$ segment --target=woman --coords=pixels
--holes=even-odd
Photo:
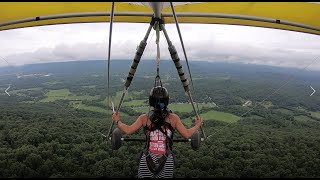
[[[141,178],[147,177],[168,178],[173,178],[174,160],[172,150],[172,144],[173,132],[175,128],[185,139],[190,138],[198,129],[201,126],[202,122],[201,118],[196,119],[195,124],[192,128],[187,129],[182,123],[178,115],[175,114],[168,110],[167,108],[169,100],[169,95],[167,89],[161,86],[158,86],[151,89],[149,96],[149,105],[154,108],[151,112],[144,114],[140,115],[135,122],[131,125],[127,125],[120,120],[120,113],[115,113],[112,115],[112,119],[125,134],[129,135],[144,127],[147,140],[146,145],[140,160],[138,172],[138,177]]]

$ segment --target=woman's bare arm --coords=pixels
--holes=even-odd
[[[184,126],[179,117],[180,116],[174,115],[176,114],[171,114],[171,115],[173,118],[173,127],[178,130],[179,133],[186,139],[190,138],[198,129],[201,125],[202,121],[201,119],[197,119],[194,126],[193,127],[188,129]]]
[[[114,113],[112,116],[112,117],[115,122],[119,121],[118,123],[118,127],[127,135],[129,135],[135,132],[142,127],[144,123],[143,123],[145,119],[145,114],[139,116],[135,122],[131,125],[126,125],[125,123],[121,122],[119,112],[118,114]]]

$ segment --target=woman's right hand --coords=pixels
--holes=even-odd
[[[200,127],[201,126],[203,122],[201,118],[200,117],[196,117],[195,124],[196,126]]]

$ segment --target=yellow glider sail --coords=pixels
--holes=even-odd
[[[240,25],[263,27],[281,29],[320,35],[320,3],[302,2],[212,2],[176,3],[174,4],[179,23],[227,24]],[[27,27],[46,25],[74,23],[101,22],[108,22],[110,13],[111,2],[0,2],[0,30],[6,30]],[[115,2],[115,11],[114,22],[149,23],[153,14],[153,10],[149,7],[147,2],[140,3],[136,2],[132,3],[126,2]],[[166,23],[174,23],[174,19],[172,13],[169,3],[165,2],[163,6],[162,14],[165,18]]]

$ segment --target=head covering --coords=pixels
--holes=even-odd
[[[166,108],[169,102],[169,94],[166,88],[161,86],[156,86],[151,89],[149,96],[149,105],[155,108],[156,109],[161,109]]]

